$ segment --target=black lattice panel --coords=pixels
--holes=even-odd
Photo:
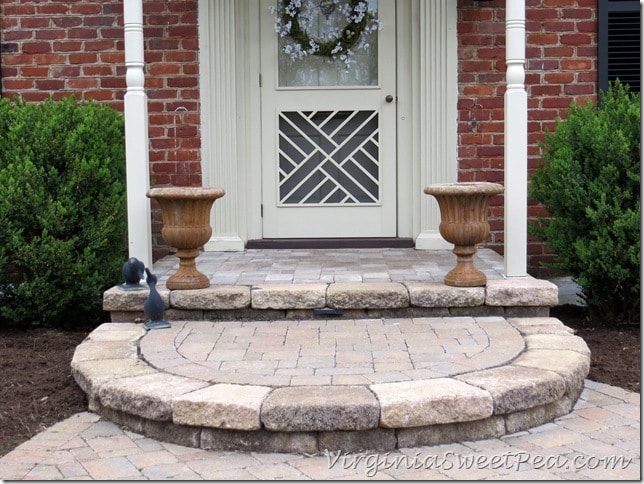
[[[279,200],[282,205],[371,205],[379,203],[379,131],[377,111],[288,111],[279,113]]]

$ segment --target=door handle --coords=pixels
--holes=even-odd
[[[390,103],[394,101],[394,96],[390,95],[388,95],[385,97],[385,101],[388,103]]]

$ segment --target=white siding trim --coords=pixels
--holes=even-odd
[[[202,107],[201,111],[202,165],[204,186],[220,186],[226,190],[226,195],[215,203],[211,212],[211,224],[214,233],[204,249],[213,251],[244,250],[244,244],[239,234],[240,207],[239,200],[237,133],[236,121],[238,116],[236,82],[236,31],[235,0],[200,0],[199,5],[200,64],[201,82],[200,88]]]
[[[452,0],[438,0],[426,1],[414,2],[413,29],[415,50],[412,77],[417,84],[416,91],[418,101],[414,118],[418,120],[415,124],[415,146],[414,161],[419,171],[419,178],[414,189],[415,200],[414,207],[420,207],[417,224],[419,233],[415,244],[417,249],[443,249],[453,247],[440,236],[438,229],[440,222],[440,213],[437,202],[433,198],[423,194],[422,189],[428,184],[457,181],[457,22],[456,2]]]

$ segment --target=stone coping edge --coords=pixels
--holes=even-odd
[[[550,307],[558,304],[558,286],[548,281],[527,277],[520,278],[488,280],[486,287],[453,287],[437,282],[379,282],[295,283],[268,283],[251,286],[235,285],[213,285],[206,289],[169,291],[164,285],[158,288],[166,306],[166,310],[177,310],[187,319],[192,310],[198,316],[210,311],[258,310],[309,310],[327,308],[346,310],[392,310],[410,308],[448,308],[453,309],[482,307],[497,308],[516,307],[531,308]],[[147,289],[136,291],[123,291],[118,285],[106,291],[103,296],[103,309],[114,314],[135,312],[142,313],[144,303],[148,295]]]
[[[138,358],[138,343],[146,330],[134,323],[105,323],[92,332],[77,348],[72,361],[72,372],[76,381],[88,396],[89,408],[111,420],[154,438],[187,446],[223,450],[252,450],[307,453],[325,450],[379,450],[491,438],[540,425],[571,411],[581,392],[590,367],[590,352],[585,342],[555,318],[508,318],[508,322],[524,337],[525,350],[506,365],[462,374],[454,377],[359,386],[275,387],[214,383],[163,373]]]

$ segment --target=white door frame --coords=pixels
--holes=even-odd
[[[262,239],[261,198],[261,149],[257,139],[261,134],[259,84],[259,0],[199,0],[199,9],[202,118],[202,165],[204,185],[223,186],[227,195],[216,203],[212,211],[213,235],[205,250],[243,250],[246,240]],[[423,187],[431,183],[455,181],[457,172],[457,80],[456,3],[452,0],[399,0],[397,4],[398,86],[398,201],[397,216],[399,237],[414,237],[418,249],[451,248],[439,235],[440,213],[434,200],[422,193]]]

